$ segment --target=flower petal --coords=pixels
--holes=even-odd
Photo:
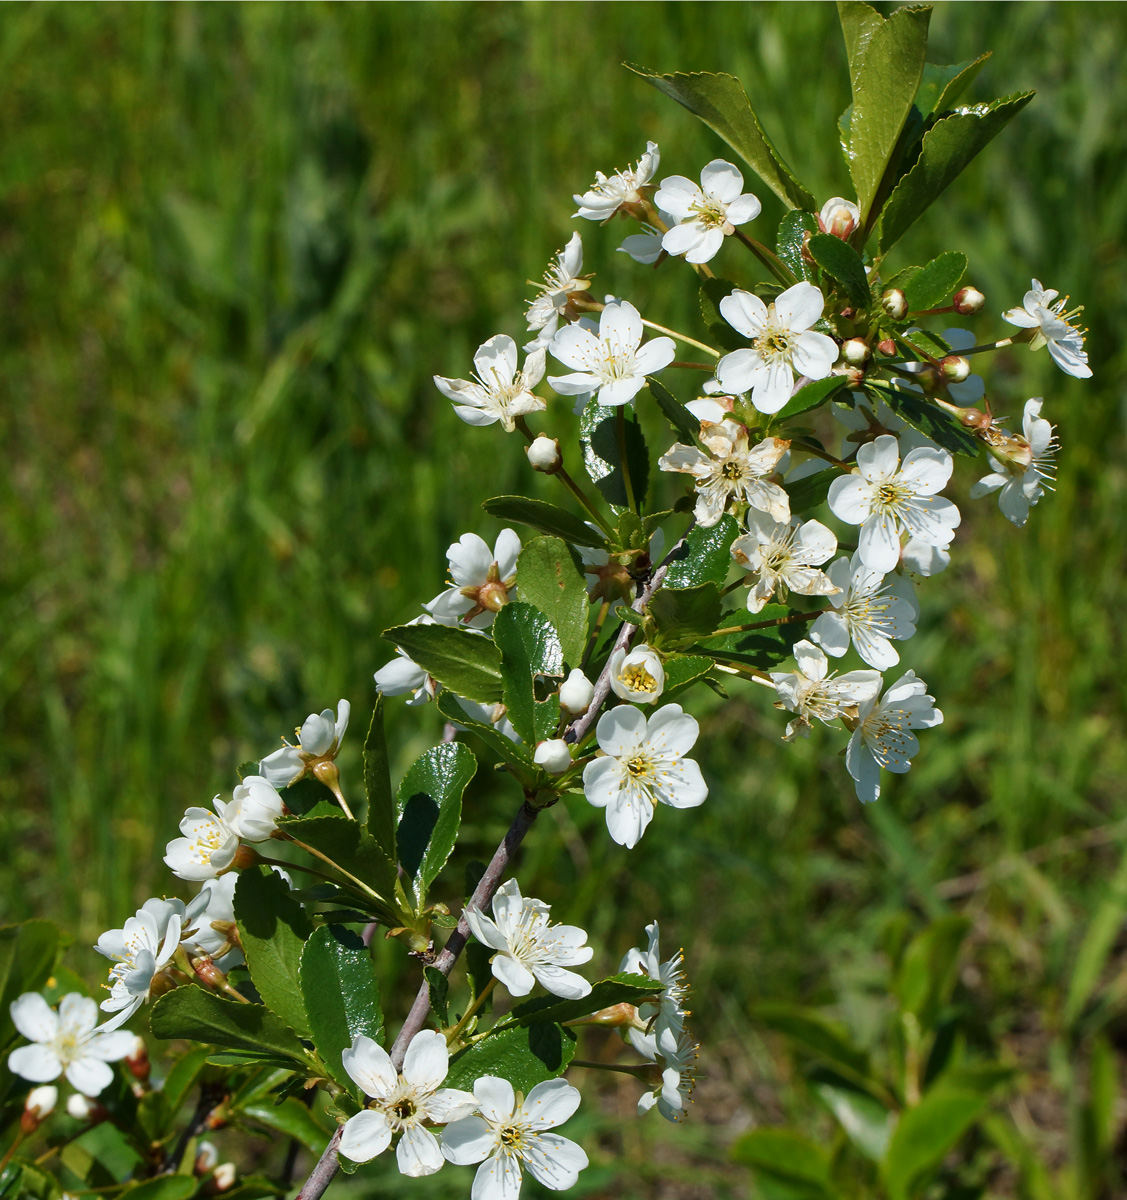
[[[372,1039],[364,1035],[357,1035],[349,1048],[342,1053],[342,1066],[366,1095],[375,1098],[383,1097],[393,1090],[398,1082],[398,1075],[387,1052]]]
[[[445,1037],[437,1031],[422,1030],[413,1037],[405,1054],[401,1073],[404,1079],[420,1091],[433,1092],[441,1085],[449,1070],[449,1052]]]
[[[480,1162],[490,1154],[496,1145],[496,1139],[490,1127],[482,1117],[474,1114],[447,1124],[441,1135],[441,1147],[444,1157],[457,1165],[470,1165]]]
[[[531,1175],[545,1187],[558,1191],[570,1188],[577,1182],[579,1172],[588,1166],[589,1160],[582,1148],[570,1140],[556,1134],[541,1134],[528,1149],[524,1159]]]
[[[803,331],[809,329],[822,315],[825,302],[822,292],[813,284],[804,281],[796,284],[782,292],[774,301],[776,314],[788,328],[794,331]]]
[[[617,757],[621,757],[630,753],[641,744],[646,735],[646,716],[639,710],[623,704],[602,714],[596,726],[596,737],[600,748],[608,754]]]
[[[9,1009],[12,1020],[20,1034],[32,1042],[47,1042],[52,1040],[58,1031],[59,1023],[58,1017],[42,995],[33,991],[22,994],[10,1004]]]
[[[436,1173],[444,1164],[444,1157],[438,1141],[434,1134],[420,1125],[412,1125],[404,1131],[396,1150],[397,1165],[401,1174],[410,1177],[421,1177]]]
[[[51,1082],[59,1077],[63,1068],[58,1055],[51,1046],[38,1043],[16,1048],[8,1057],[8,1067],[11,1072],[30,1082],[39,1083]]]
[[[74,1060],[66,1067],[65,1074],[67,1079],[77,1091],[90,1098],[96,1097],[113,1082],[114,1074],[113,1069],[105,1062],[91,1056],[85,1056]]]
[[[512,1117],[516,1106],[516,1098],[512,1084],[500,1077],[487,1075],[478,1078],[474,1085],[473,1091],[482,1115],[488,1121],[495,1124],[506,1122]]]
[[[391,1141],[392,1131],[385,1115],[377,1110],[366,1109],[354,1115],[345,1123],[340,1144],[340,1152],[353,1161],[361,1163],[368,1162],[386,1150]]]

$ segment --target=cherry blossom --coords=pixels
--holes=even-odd
[[[875,801],[880,795],[880,771],[882,767],[895,773],[906,773],[919,747],[913,729],[934,727],[942,723],[943,715],[934,705],[934,698],[926,693],[926,684],[910,670],[885,691],[879,702],[875,694],[861,703],[858,711],[859,721],[851,736],[846,753],[846,766],[855,783],[856,793],[861,802]]]
[[[890,641],[911,638],[919,612],[910,581],[894,575],[888,583],[884,574],[865,565],[857,553],[851,559],[839,558],[828,569],[829,579],[837,586],[837,592],[828,597],[833,610],[818,617],[810,631],[811,640],[819,644],[827,654],[837,657],[845,655],[851,641],[864,661],[878,670],[886,670],[899,663],[899,655]]]
[[[789,723],[784,734],[784,740],[790,741],[799,736],[808,736],[813,718],[827,724],[857,708],[863,702],[876,696],[881,686],[881,674],[875,670],[856,670],[840,675],[829,674],[827,657],[822,649],[806,639],[795,644],[793,650],[797,669],[793,672],[771,672],[770,676],[779,697],[775,707],[786,709],[798,715]]]
[[[1004,437],[997,442],[989,459],[993,471],[971,486],[969,496],[976,498],[998,491],[1000,508],[1004,516],[1017,526],[1025,525],[1031,507],[1043,496],[1045,483],[1053,479],[1053,462],[1057,447],[1053,424],[1040,416],[1043,401],[1038,397],[1026,401],[1023,414],[1023,431],[1020,437]]]
[[[768,514],[750,509],[747,516],[747,532],[732,542],[731,553],[741,567],[758,577],[747,596],[747,606],[750,612],[760,612],[774,594],[782,604],[790,591],[803,595],[827,596],[839,590],[839,586],[817,567],[829,560],[837,550],[837,538],[825,525],[813,519],[803,522],[798,518],[778,523]]]
[[[612,653],[607,666],[612,691],[622,699],[636,703],[649,704],[655,703],[664,689],[664,669],[657,653],[648,646],[641,646],[628,651],[624,648],[619,648]]]
[[[178,947],[186,913],[183,901],[151,898],[121,928],[108,931],[99,937],[95,949],[113,962],[109,976],[110,995],[100,1004],[101,1010],[117,1014],[99,1028],[101,1032],[110,1032],[119,1028],[149,999],[154,982],[164,967],[169,964]]]
[[[348,725],[351,707],[347,700],[340,699],[335,717],[332,709],[325,709],[319,714],[310,714],[295,732],[298,744],[294,746],[283,740],[283,746],[265,757],[259,764],[259,774],[275,787],[289,786],[310,774],[316,775],[318,764],[335,760]]]
[[[24,993],[10,1004],[10,1014],[17,1031],[32,1044],[15,1049],[8,1057],[8,1066],[13,1073],[34,1083],[49,1083],[64,1074],[69,1083],[85,1096],[96,1097],[113,1081],[113,1072],[109,1064],[128,1056],[135,1037],[126,1031],[97,1031],[98,1009],[95,1001],[78,993],[69,993],[63,997],[56,1012],[39,993]]]
[[[665,962],[661,962],[658,921],[654,921],[645,928],[649,939],[647,950],[632,948],[624,955],[619,968],[620,972],[628,972],[646,975],[660,985],[660,993],[657,1001],[647,1001],[638,1006],[639,1017],[658,1031],[668,1029],[678,1032],[682,1029],[688,1013],[684,1006],[689,990],[683,969],[684,957],[680,950]]]
[[[512,529],[504,529],[498,536],[492,551],[482,538],[472,533],[465,534],[448,548],[447,557],[452,586],[423,607],[439,624],[468,626],[473,629],[484,629],[491,625],[497,612],[510,600],[514,585],[517,559],[521,549],[520,539]]]
[[[537,336],[523,348],[530,352],[547,345],[558,328],[561,318],[566,320],[577,315],[571,306],[574,297],[587,291],[590,283],[590,276],[582,276],[583,250],[580,234],[576,231],[564,248],[559,251],[554,262],[548,266],[537,294],[531,302],[526,314],[528,331],[537,331]]]
[[[653,202],[678,222],[663,235],[662,248],[671,255],[684,255],[687,262],[697,264],[710,261],[718,252],[726,236],[733,234],[736,227],[757,217],[761,210],[760,200],[752,194],[741,194],[744,181],[741,173],[733,164],[718,158],[702,168],[700,187],[684,176],[672,176],[662,181]]]
[[[1033,351],[1047,344],[1052,358],[1065,373],[1077,378],[1090,378],[1092,374],[1084,347],[1084,330],[1071,324],[1071,320],[1081,312],[1082,308],[1067,311],[1067,298],[1057,299],[1059,293],[1052,289],[1044,289],[1038,280],[1032,279],[1031,290],[1024,295],[1023,306],[1011,308],[1002,314],[1005,320],[1022,328],[1036,330],[1029,345]]]
[[[213,801],[215,812],[199,807],[188,808],[178,828],[184,836],[168,842],[164,863],[180,878],[191,881],[200,881],[213,878],[230,867],[239,846],[239,836],[224,819],[226,807],[217,795]]]
[[[660,153],[657,143],[650,141],[635,168],[615,172],[609,177],[600,172],[596,172],[596,181],[588,191],[572,197],[579,207],[574,216],[605,223],[621,209],[631,208],[641,204],[644,198],[642,189],[649,184],[659,167]]]
[[[546,409],[546,402],[531,390],[543,379],[545,368],[545,350],[539,345],[527,355],[523,370],[518,370],[518,353],[515,341],[507,335],[496,335],[481,345],[474,356],[475,376],[470,380],[433,376],[434,382],[441,393],[454,403],[454,412],[466,423],[477,426],[484,426],[500,421],[506,432],[513,432],[517,417]]]

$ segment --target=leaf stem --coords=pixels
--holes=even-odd
[[[572,1059],[568,1067],[579,1067],[626,1074],[647,1082],[653,1072],[653,1064],[639,1064],[635,1066],[608,1064],[587,1060]]]
[[[384,908],[390,910],[390,902],[384,897],[323,853],[281,829],[284,838],[313,856],[324,862],[368,896],[376,901]]]
[[[674,360],[669,365],[670,368],[701,370],[711,373],[715,370],[715,366],[705,363],[699,363],[683,360]]]
[[[614,530],[580,487],[561,465],[553,474],[565,487],[587,512],[605,535],[609,538],[614,537]],[[515,422],[516,427],[530,443],[534,441],[536,435],[532,432],[523,416],[518,416]]]
[[[477,996],[457,1023],[446,1035],[447,1044],[450,1045],[457,1041],[462,1030],[469,1020],[491,994],[497,982],[497,978],[493,976]]]
[[[785,617],[764,621],[735,625],[721,629],[707,635],[702,640],[706,641],[716,637],[777,627],[792,623],[809,621],[831,610],[829,607],[805,613],[793,613]]]
[[[797,278],[781,259],[761,243],[750,237],[737,228],[734,235],[762,262],[781,283],[788,285],[792,285],[798,282]]]

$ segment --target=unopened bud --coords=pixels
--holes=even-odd
[[[892,356],[896,350],[896,344],[893,338],[886,338],[879,342],[877,347],[881,353],[887,356]]]
[[[175,977],[171,973],[171,968],[158,972],[153,978],[149,990],[151,998],[155,999],[173,990],[183,982],[183,976]]]
[[[193,1170],[197,1176],[207,1175],[218,1165],[219,1153],[217,1147],[209,1141],[204,1140],[199,1143]]]
[[[940,361],[940,371],[944,380],[949,383],[963,383],[969,377],[971,369],[969,361],[964,357],[956,355],[949,355]]]
[[[953,301],[954,310],[961,315],[972,315],[978,313],[983,307],[985,303],[985,296],[977,289],[972,286],[968,286],[961,289],[956,294]]]
[[[540,742],[537,746],[534,755],[534,763],[550,774],[560,774],[569,769],[572,762],[568,744],[562,739],[551,739]]]
[[[853,338],[844,342],[842,346],[842,356],[845,362],[851,366],[856,367],[862,366],[871,358],[871,350],[868,344],[861,338]]]
[[[57,1087],[50,1085],[35,1087],[30,1091],[25,1101],[25,1105],[20,1124],[22,1132],[26,1135],[34,1133],[41,1123],[49,1117],[57,1105],[58,1095]]]
[[[97,1101],[89,1098],[79,1093],[73,1093],[68,1098],[66,1104],[66,1111],[71,1118],[84,1122],[95,1123],[105,1119],[107,1114],[105,1108]]]
[[[208,1184],[206,1190],[214,1194],[222,1193],[230,1190],[235,1184],[237,1175],[235,1163],[231,1162],[225,1162],[216,1167]]]
[[[221,988],[227,984],[226,974],[219,968],[209,956],[202,956],[191,961],[192,968],[201,981],[206,985],[213,988]]]
[[[534,470],[550,475],[556,473],[562,465],[562,459],[559,440],[540,433],[527,448],[526,453],[530,464]]]
[[[572,670],[559,690],[559,701],[562,708],[572,715],[581,715],[588,710],[594,695],[594,686],[579,668]]]
[[[626,1002],[604,1008],[580,1020],[568,1022],[569,1025],[598,1025],[615,1028],[632,1028],[645,1029],[645,1023],[640,1018],[636,1007]]]
[[[843,240],[848,239],[860,221],[860,211],[857,205],[841,197],[833,197],[824,204],[818,217],[819,229]]]
[[[919,385],[925,393],[930,394],[935,392],[941,384],[941,377],[939,371],[929,364],[924,364],[921,369],[913,374],[913,381]]]
[[[889,289],[881,296],[881,305],[886,314],[895,320],[902,320],[908,312],[908,303],[904,292],[899,289]]]
[[[137,1036],[131,1049],[125,1060],[127,1068],[134,1077],[143,1082],[149,1078],[151,1067],[146,1044],[141,1037]]]
[[[236,870],[244,870],[254,866],[258,863],[260,857],[257,851],[251,847],[243,844],[240,844],[235,853],[232,863],[232,868]]]

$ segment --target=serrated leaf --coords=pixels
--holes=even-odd
[[[858,15],[858,34],[851,49],[852,112],[850,118],[848,164],[857,195],[863,226],[868,228],[874,206],[921,81],[925,57],[930,7],[900,8],[878,26],[867,16]]]
[[[706,527],[698,524],[688,534],[683,545],[672,557],[664,579],[663,588],[690,588],[708,582],[723,586],[731,564],[731,545],[739,531],[736,522],[730,515],[725,514],[716,525]]]
[[[794,210],[784,215],[779,226],[776,243],[776,254],[795,275],[797,279],[812,282],[815,276],[815,266],[801,254],[807,233],[813,235],[819,232],[817,218],[811,213],[800,210]]]
[[[661,991],[661,985],[643,975],[624,972],[607,978],[595,984],[588,996],[578,999],[564,1000],[554,996],[539,997],[516,1006],[504,1021],[506,1027],[512,1024],[526,1025],[548,1023],[560,1024],[588,1016],[605,1008],[622,1003],[638,1004]]]
[[[968,431],[936,406],[927,402],[919,393],[906,390],[882,390],[878,393],[894,412],[937,444],[950,452],[975,457],[979,455],[981,443]]]
[[[501,700],[502,686],[499,651],[488,637],[459,628],[422,624],[399,626],[386,630],[382,636],[400,648],[416,663],[442,684],[469,700],[487,704]]]
[[[643,506],[648,487],[649,459],[647,447],[637,418],[633,413],[627,414],[624,407],[615,408],[601,405],[593,398],[583,410],[580,420],[580,438],[585,468],[606,501],[617,511],[630,507],[622,463],[624,457],[636,508]],[[619,446],[619,423],[621,419],[623,447]]]
[[[444,1087],[470,1091],[481,1075],[494,1075],[508,1080],[514,1088],[527,1094],[537,1083],[560,1076],[574,1054],[576,1041],[574,1033],[556,1024],[536,1024],[501,1030],[474,1043],[453,1057]]]
[[[668,700],[690,684],[706,676],[713,667],[714,663],[712,659],[696,655],[686,655],[678,654],[667,659],[663,664],[665,671],[665,687],[663,693],[664,700]]]
[[[290,894],[288,886],[280,876],[262,865],[240,871],[234,894],[234,910],[241,942],[253,983],[264,1003],[288,1025],[302,1036],[308,1036],[309,1030],[299,983],[299,968],[303,944],[312,931],[312,926],[302,907]]]
[[[831,467],[795,481],[786,483],[784,487],[789,497],[792,514],[806,513],[822,504],[826,500],[831,483],[843,473],[839,469]]]
[[[485,723],[468,714],[452,693],[441,693],[436,701],[439,712],[448,720],[472,733],[487,745],[505,761],[512,765],[519,775],[535,770],[528,747],[514,742],[496,729],[493,725]]]
[[[428,986],[428,998],[431,1011],[440,1028],[449,1025],[448,1004],[449,981],[447,976],[433,966],[425,966],[424,971],[424,976]]]
[[[584,520],[567,511],[547,502],[526,497],[505,495],[492,498],[483,502],[482,507],[486,512],[503,520],[521,523],[574,544],[595,548],[603,548],[605,540],[599,532],[589,527]]]
[[[301,986],[315,1047],[325,1065],[339,1084],[354,1095],[359,1095],[356,1084],[342,1067],[341,1056],[356,1036],[365,1035],[380,1043],[383,1039],[383,1022],[378,981],[370,952],[358,935],[338,925],[325,925],[316,930],[305,945],[301,966]]]
[[[940,255],[928,263],[909,279],[903,288],[910,312],[916,312],[950,304],[956,289],[967,268],[967,257],[959,252],[950,251]]]
[[[226,1000],[195,985],[185,985],[159,998],[151,1009],[150,1026],[153,1036],[167,1040],[182,1039],[199,1042],[253,1055],[305,1063],[304,1051],[294,1031],[265,1006]]]
[[[391,783],[389,758],[384,730],[383,695],[379,693],[363,749],[363,766],[367,803],[366,828],[391,863],[396,861],[394,793]]]
[[[973,81],[991,54],[987,52],[975,60],[952,65],[925,64],[921,81],[915,100],[915,105],[921,116],[925,119],[935,113],[943,113],[951,106]]]
[[[518,557],[517,572],[520,600],[535,607],[548,619],[558,635],[565,665],[577,668],[582,659],[588,637],[588,616],[590,605],[582,566],[574,550],[559,537],[538,537],[527,543]]]
[[[675,433],[686,443],[692,445],[699,432],[700,423],[679,400],[674,397],[658,380],[650,378],[648,382],[650,392]]]
[[[723,317],[720,310],[721,301],[736,290],[736,285],[729,280],[718,278],[704,279],[698,295],[702,317],[712,340],[724,351],[732,351],[749,346],[748,341],[735,330]],[[691,442],[699,430],[699,422],[695,422],[695,426],[688,440]]]
[[[397,806],[400,816],[397,834],[401,866],[411,882],[417,909],[421,911],[429,888],[447,861],[456,841],[461,820],[461,803],[463,792],[476,773],[477,761],[469,747],[458,742],[447,742],[428,749],[408,770],[399,788]]]
[[[397,876],[395,864],[391,863],[370,834],[356,822],[338,813],[303,817],[285,817],[278,819],[278,827],[294,838],[315,848],[350,875],[379,894],[389,904],[393,902],[395,881]]]
[[[823,379],[809,382],[791,397],[787,403],[772,419],[776,425],[822,405],[835,393],[846,386],[847,381],[844,376],[830,375]]]
[[[977,155],[1033,97],[1034,91],[1012,95],[989,104],[972,106],[940,119],[924,134],[919,154],[910,170],[897,182],[882,213],[879,239],[881,254],[887,252],[931,204]]]
[[[536,704],[534,682],[536,676],[562,677],[564,673],[563,653],[558,634],[547,617],[529,604],[514,601],[499,613],[493,627],[494,640],[501,652],[504,681],[503,698],[513,727],[525,743],[535,745],[537,738]]]
[[[928,330],[915,328],[906,330],[901,336],[903,340],[926,356],[942,359],[951,352],[951,348],[942,338]]]
[[[821,269],[840,285],[853,308],[866,311],[871,302],[870,290],[863,262],[856,250],[841,239],[829,233],[815,233],[810,239],[808,245],[809,252]]]
[[[733,76],[720,73],[683,73],[659,74],[635,67],[629,67],[653,86],[688,109],[732,147],[789,209],[814,207],[814,198],[798,181],[761,128],[742,84]]]
[[[648,606],[648,611],[660,635],[664,637],[701,637],[713,632],[721,626],[721,598],[719,588],[715,582],[710,581],[691,588],[659,588],[654,594]]]
[[[242,1108],[241,1113],[287,1137],[295,1139],[313,1154],[319,1156],[324,1150],[331,1135],[319,1125],[308,1108],[294,1097],[289,1097],[280,1104],[258,1103]]]

